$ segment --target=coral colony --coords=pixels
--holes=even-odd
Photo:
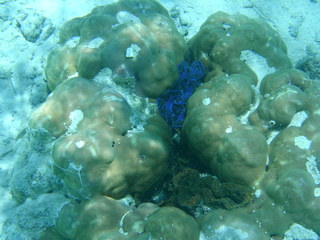
[[[45,71],[48,88],[52,92],[47,99],[32,115],[29,122],[30,130],[43,134],[44,128],[53,144],[51,153],[55,176],[59,177],[65,186],[55,193],[67,196],[55,224],[42,233],[41,239],[95,240],[100,239],[135,240],[158,239],[177,240],[248,239],[268,240],[272,237],[282,238],[287,230],[297,226],[320,234],[320,174],[318,170],[320,151],[319,145],[320,113],[320,81],[309,80],[306,74],[294,68],[287,54],[286,46],[277,32],[265,22],[251,19],[241,14],[232,15],[218,11],[207,18],[196,35],[187,43],[177,29],[167,10],[154,0],[120,0],[111,4],[94,8],[88,15],[70,20],[61,28],[59,45],[49,55]],[[168,166],[176,151],[187,152],[189,166],[182,166],[179,173],[172,177],[174,198],[171,205],[159,205],[157,201],[126,204],[121,199],[129,195],[143,194],[169,171]],[[260,78],[244,58],[245,53],[250,59],[259,58],[270,71]],[[12,195],[22,203],[31,197],[12,181],[11,187]],[[174,149],[170,144],[172,128],[181,128],[179,149]],[[297,114],[305,114],[303,122],[293,124]],[[49,194],[38,189],[38,194]],[[196,166],[200,169],[193,169],[189,167]]]

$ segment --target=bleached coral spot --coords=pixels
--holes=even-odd
[[[261,191],[262,190],[258,189],[254,192],[254,195],[257,197],[255,198],[259,198],[261,195]]]
[[[232,126],[228,126],[225,131],[227,133],[231,133],[233,130]]]
[[[86,47],[91,48],[98,48],[104,40],[105,39],[103,39],[99,37],[97,38],[95,38],[90,41],[86,46]]]
[[[200,232],[199,240],[210,240],[210,238],[206,236],[205,236],[203,232]]]
[[[307,137],[303,136],[298,136],[294,138],[294,144],[301,149],[306,150],[310,148],[312,141],[310,141]]]
[[[307,119],[308,115],[305,111],[299,111],[301,112],[297,112],[293,117],[291,121],[291,122],[288,127],[292,126],[301,127],[302,123]]]
[[[316,185],[320,184],[320,172],[317,167],[316,157],[312,156],[308,157],[307,158],[307,162],[305,164],[308,172],[310,173],[314,180]]]
[[[80,37],[78,36],[74,37],[73,37],[66,42],[66,45],[70,48],[75,48],[77,46],[80,41]]]
[[[202,100],[202,104],[205,105],[209,105],[211,103],[211,99],[209,98],[205,98]]]
[[[101,69],[99,73],[94,77],[93,81],[97,83],[101,86],[106,87],[111,86],[116,83],[114,83],[112,77],[112,70],[110,68],[104,67],[106,68]]]
[[[69,76],[68,75],[68,79],[74,78],[79,76],[78,72],[75,72],[75,73]]]
[[[217,229],[213,229],[210,227],[209,226],[208,231],[204,232],[200,232],[200,236],[199,240],[205,240],[224,239],[234,239],[243,240],[248,239],[249,234],[241,229],[238,229],[230,226],[222,225]]]
[[[134,44],[130,44],[132,45],[126,49],[126,58],[133,58],[137,56],[138,56],[139,53],[141,49],[138,45]]]
[[[117,20],[120,24],[127,23],[132,23],[136,22],[137,23],[141,23],[140,19],[136,16],[129,12],[125,11],[119,11],[116,16]]]
[[[284,240],[293,240],[297,239],[302,240],[317,240],[319,239],[316,233],[309,229],[307,229],[300,225],[296,223],[292,225],[291,226],[289,230],[285,232]]]
[[[214,235],[218,238],[223,239],[228,239],[226,238],[230,237],[230,239],[235,239],[244,240],[248,238],[249,234],[241,229],[239,229],[229,226],[223,225],[218,228],[218,229],[214,231]],[[217,238],[212,238],[215,239]]]
[[[69,115],[70,122],[71,122],[67,130],[66,134],[69,135],[77,133],[77,125],[82,121],[83,117],[83,112],[80,110],[79,109],[72,111]]]
[[[78,141],[75,143],[76,147],[80,149],[81,148],[85,145],[85,142],[81,140],[79,141]]]
[[[232,27],[231,26],[227,24],[223,24],[222,27],[225,29],[223,30],[228,30]]]

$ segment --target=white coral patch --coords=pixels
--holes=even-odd
[[[138,56],[139,53],[141,49],[138,45],[134,44],[130,44],[132,45],[126,49],[126,58],[133,58],[137,56]]]
[[[229,226],[222,225],[224,226],[219,227],[215,232],[217,236],[234,236],[234,239],[240,239],[238,240],[247,239],[249,234],[241,229],[237,229]]]
[[[110,68],[104,67],[106,68],[101,69],[99,73],[93,78],[93,81],[97,83],[101,86],[105,87],[109,87],[116,83],[113,82],[112,75],[112,70]]]
[[[225,131],[227,133],[231,133],[233,130],[232,126],[228,126]]]
[[[258,189],[254,192],[255,197],[258,198],[261,196],[261,191],[262,190]]]
[[[79,141],[78,141],[75,143],[76,147],[80,149],[80,148],[84,147],[85,143],[85,142],[81,140]]]
[[[209,98],[205,98],[202,100],[202,104],[205,105],[209,105],[211,103],[211,99]]]
[[[77,133],[77,125],[82,121],[83,117],[83,112],[80,110],[79,109],[72,111],[69,115],[70,122],[71,122],[67,130],[66,134],[69,135]]]
[[[294,138],[294,144],[301,149],[306,150],[310,148],[312,141],[311,141],[304,136],[298,136]]]
[[[78,36],[74,36],[76,37],[73,37],[66,42],[66,45],[70,48],[75,48],[78,44],[80,41],[80,37]]]
[[[296,223],[294,223],[290,228],[289,230],[285,232],[284,240],[297,240],[295,239],[304,240],[317,240],[319,239],[316,233],[309,229],[307,229],[300,225]]]
[[[86,46],[86,47],[91,48],[98,48],[104,40],[105,39],[103,39],[99,37],[98,37],[96,38],[95,38],[89,42]]]
[[[315,182],[315,184],[319,185],[320,183],[320,173],[317,167],[316,157],[312,156],[308,157],[307,158],[307,162],[305,163],[307,170],[311,175],[313,178]]]
[[[301,112],[297,112],[293,117],[291,121],[291,122],[288,127],[294,126],[299,127],[301,127],[302,123],[306,120],[308,116],[306,112],[304,111],[299,111]]]
[[[69,76],[68,75],[68,79],[74,78],[79,76],[78,72],[75,72],[75,73]]]
[[[136,22],[137,23],[141,23],[140,19],[136,16],[129,12],[125,11],[119,11],[116,16],[117,20],[120,24],[127,23],[132,23]]]

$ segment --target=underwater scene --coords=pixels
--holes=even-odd
[[[91,0],[0,0],[0,240],[320,240],[320,0]]]

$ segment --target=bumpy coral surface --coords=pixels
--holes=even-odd
[[[257,81],[257,77],[253,70],[240,58],[242,50],[250,50],[264,57],[270,66],[281,69],[292,68],[292,64],[287,55],[287,50],[285,44],[280,37],[278,33],[271,28],[267,23],[257,21],[240,14],[230,15],[223,12],[217,12],[209,17],[201,27],[200,31],[189,41],[188,45],[193,57],[202,61],[209,72],[208,78],[224,76],[227,74],[241,74],[245,75],[255,82]]]
[[[201,237],[204,239],[239,239],[254,240],[256,239],[267,240],[271,238],[266,233],[262,232],[258,224],[254,218],[240,210],[227,211],[222,209],[210,213],[200,218],[199,221],[201,228]]]
[[[319,226],[314,222],[319,222],[319,215],[316,210],[320,203],[319,195],[320,173],[318,169],[319,143],[319,135],[315,129],[319,129],[319,99],[320,82],[308,79],[304,73],[293,68],[286,54],[286,47],[277,33],[267,25],[238,14],[234,15],[219,12],[209,17],[202,26],[199,33],[188,43],[194,60],[201,60],[209,71],[204,84],[200,86],[188,101],[186,118],[183,128],[183,135],[184,141],[197,159],[207,166],[211,172],[224,182],[240,183],[256,189],[259,197],[255,204],[254,214],[263,227],[272,235],[281,236],[292,223],[296,222],[319,233]],[[243,53],[250,51],[252,55],[263,57],[273,72],[259,79],[243,58]],[[300,124],[296,123],[301,116]]]
[[[249,186],[255,186],[264,177],[268,148],[267,141],[261,132],[254,126],[242,123],[238,119],[247,113],[257,100],[254,87],[258,80],[256,75],[253,71],[241,58],[242,51],[249,50],[266,58],[269,65],[279,69],[288,68],[292,66],[286,54],[286,48],[283,42],[276,32],[269,26],[238,14],[234,16],[219,12],[209,17],[202,26],[199,33],[188,43],[193,58],[201,60],[209,71],[205,82],[191,97],[188,103],[186,120],[183,127],[184,138],[190,148],[197,154],[198,158],[208,166],[213,174],[217,176],[223,181],[239,183]]]
[[[183,60],[186,49],[186,44],[183,38],[178,32],[167,11],[159,4],[155,1],[121,0],[113,4],[95,8],[91,13],[86,16],[80,18],[76,18],[64,24],[60,32],[60,45],[49,55],[47,65],[45,71],[49,89],[53,91],[59,84],[67,79],[71,76],[77,75],[89,79],[94,78],[102,68],[110,68],[113,72],[113,74],[122,77],[135,77],[135,91],[141,95],[151,97],[157,97],[165,90],[171,87],[178,77],[177,64]]]
[[[142,191],[149,187],[167,166],[168,150],[167,143],[169,136],[165,122],[159,117],[155,116],[149,118],[141,131],[133,129],[130,119],[135,116],[130,106],[121,94],[110,88],[99,88],[95,83],[81,78],[72,78],[59,85],[48,99],[34,114],[30,122],[31,127],[43,127],[56,136],[61,136],[54,142],[52,157],[56,172],[63,178],[66,185],[71,194],[81,198],[101,194],[117,198],[122,197],[129,193]]]
[[[199,228],[195,220],[181,210],[173,207],[164,207],[160,208],[154,204],[148,203],[141,204],[136,210],[130,207],[113,199],[106,197],[96,197],[90,201],[79,204],[75,203],[70,203],[64,206],[59,215],[55,228],[44,232],[41,239],[50,239],[54,240],[69,239],[86,240],[84,239],[127,240],[167,239],[170,240],[180,239],[193,240],[198,240],[199,236]]]
[[[61,30],[59,47],[50,54],[46,70],[48,86],[52,92],[45,103],[33,113],[30,122],[32,128],[43,128],[56,138],[53,146],[52,159],[55,171],[63,180],[67,192],[80,201],[72,201],[63,207],[59,215],[56,226],[43,233],[43,239],[86,239],[167,240],[230,239],[268,239],[272,237],[282,238],[293,223],[320,233],[319,225],[320,191],[319,153],[320,139],[318,132],[320,128],[320,82],[308,79],[304,73],[294,69],[286,53],[286,46],[277,33],[266,23],[253,20],[239,14],[233,15],[219,12],[209,17],[200,30],[188,44],[190,52],[189,61],[201,61],[207,70],[205,79],[188,100],[186,117],[182,130],[180,146],[189,151],[197,163],[193,163],[219,179],[210,176],[201,178],[196,170],[183,172],[174,178],[172,187],[177,196],[176,200],[183,208],[196,207],[201,210],[195,216],[210,211],[196,221],[180,209],[171,206],[161,207],[151,203],[144,203],[134,207],[123,204],[116,199],[145,190],[152,185],[165,170],[169,159],[170,132],[166,123],[156,112],[150,112],[151,102],[143,96],[157,98],[178,79],[177,65],[184,58],[186,44],[176,30],[165,9],[155,1],[121,0],[113,4],[95,8],[90,15],[68,21]],[[263,58],[273,72],[259,77],[243,56],[245,52]],[[114,74],[108,80],[111,85],[100,84],[105,68],[110,68]],[[122,92],[114,86],[121,82],[135,90]],[[228,208],[213,211],[207,206]],[[91,81],[99,73],[99,81]],[[296,121],[299,116],[305,119]]]
[[[307,93],[313,85],[311,80],[307,79],[307,75],[302,72],[294,69],[277,71],[264,77],[262,80],[260,89],[262,98],[258,108],[249,116],[250,123],[260,128],[260,130],[266,134],[271,130],[278,129],[278,130],[283,129],[289,125],[293,117],[297,112],[310,110],[310,114],[317,104],[314,100],[311,103]]]

